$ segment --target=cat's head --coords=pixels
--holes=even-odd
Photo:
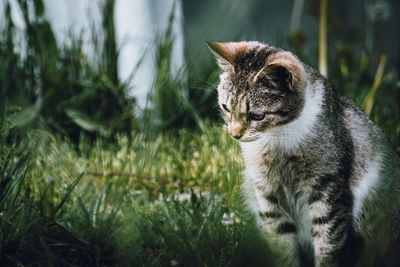
[[[220,76],[220,83],[218,87],[218,102],[228,126],[230,134],[236,139],[243,141],[251,141],[257,139],[266,131],[289,123],[299,117],[304,105],[304,92],[307,84],[304,66],[292,53],[267,45],[256,42],[211,42],[207,43],[214,54],[223,72]]]

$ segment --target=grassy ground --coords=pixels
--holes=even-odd
[[[177,133],[147,137],[141,134],[136,135],[129,148],[127,138],[118,137],[115,145],[104,145],[100,141],[89,147],[83,141],[79,149],[65,141],[61,141],[56,137],[41,131],[32,132],[29,137],[30,141],[24,146],[9,146],[3,141],[1,164],[1,200],[0,265],[62,265],[107,266],[111,265],[170,266],[221,266],[264,265],[270,263],[267,245],[254,225],[253,218],[245,209],[240,191],[240,173],[242,166],[238,147],[220,127],[208,124],[202,132],[182,130]]]

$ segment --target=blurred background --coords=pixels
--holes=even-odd
[[[187,265],[240,266],[254,260],[253,266],[272,262],[265,253],[267,247],[253,226],[252,216],[243,208],[240,190],[242,163],[238,147],[224,131],[218,110],[216,88],[220,71],[204,41],[227,41],[256,40],[293,51],[305,62],[317,69],[321,67],[336,91],[354,100],[384,131],[394,149],[400,154],[400,16],[400,2],[395,0],[283,0],[279,1],[249,0],[0,0],[0,228],[0,265],[26,264],[109,265],[183,266]],[[326,36],[327,42],[320,41]]]
[[[150,130],[158,131],[171,128],[194,127],[206,119],[218,121],[215,90],[218,74],[214,60],[204,45],[205,41],[224,41],[257,40],[294,51],[307,63],[317,68],[318,62],[320,5],[318,0],[254,1],[224,0],[219,1],[101,0],[97,1],[3,0],[0,5],[1,19],[1,36],[0,45],[2,61],[0,72],[1,82],[1,106],[4,114],[5,109],[21,109],[12,119],[18,129],[42,128],[67,136],[74,142],[79,142],[80,133],[95,138],[99,136],[111,139],[117,133],[132,135],[135,131]],[[386,55],[384,77],[378,93],[374,95],[375,104],[370,115],[392,136],[391,141],[398,147],[398,113],[399,88],[397,71],[400,63],[399,20],[395,15],[400,9],[400,2],[392,0],[367,0],[345,1],[328,1],[327,23],[327,42],[329,78],[337,91],[352,98],[361,105],[372,86],[381,55]]]

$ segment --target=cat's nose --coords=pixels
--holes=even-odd
[[[242,124],[237,122],[234,122],[229,125],[229,132],[232,137],[238,140],[239,139],[243,136],[245,129],[245,128]]]
[[[232,137],[238,140],[243,136],[241,135],[232,135]]]

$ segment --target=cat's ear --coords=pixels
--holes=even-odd
[[[294,91],[303,89],[306,87],[307,81],[306,73],[303,65],[298,58],[289,52],[283,51],[269,57],[265,65],[253,78],[253,82],[256,82],[258,78],[262,75],[268,79],[273,85],[280,88],[289,90]]]
[[[293,91],[294,84],[293,83],[293,75],[289,69],[286,66],[278,64],[270,64],[265,67],[264,71],[263,71],[265,75],[273,85],[279,88],[286,89]]]
[[[240,45],[240,43],[230,42],[206,42],[207,45],[210,50],[215,56],[217,59],[218,65],[225,71],[227,71],[233,73],[235,72],[234,61],[234,57]]]

